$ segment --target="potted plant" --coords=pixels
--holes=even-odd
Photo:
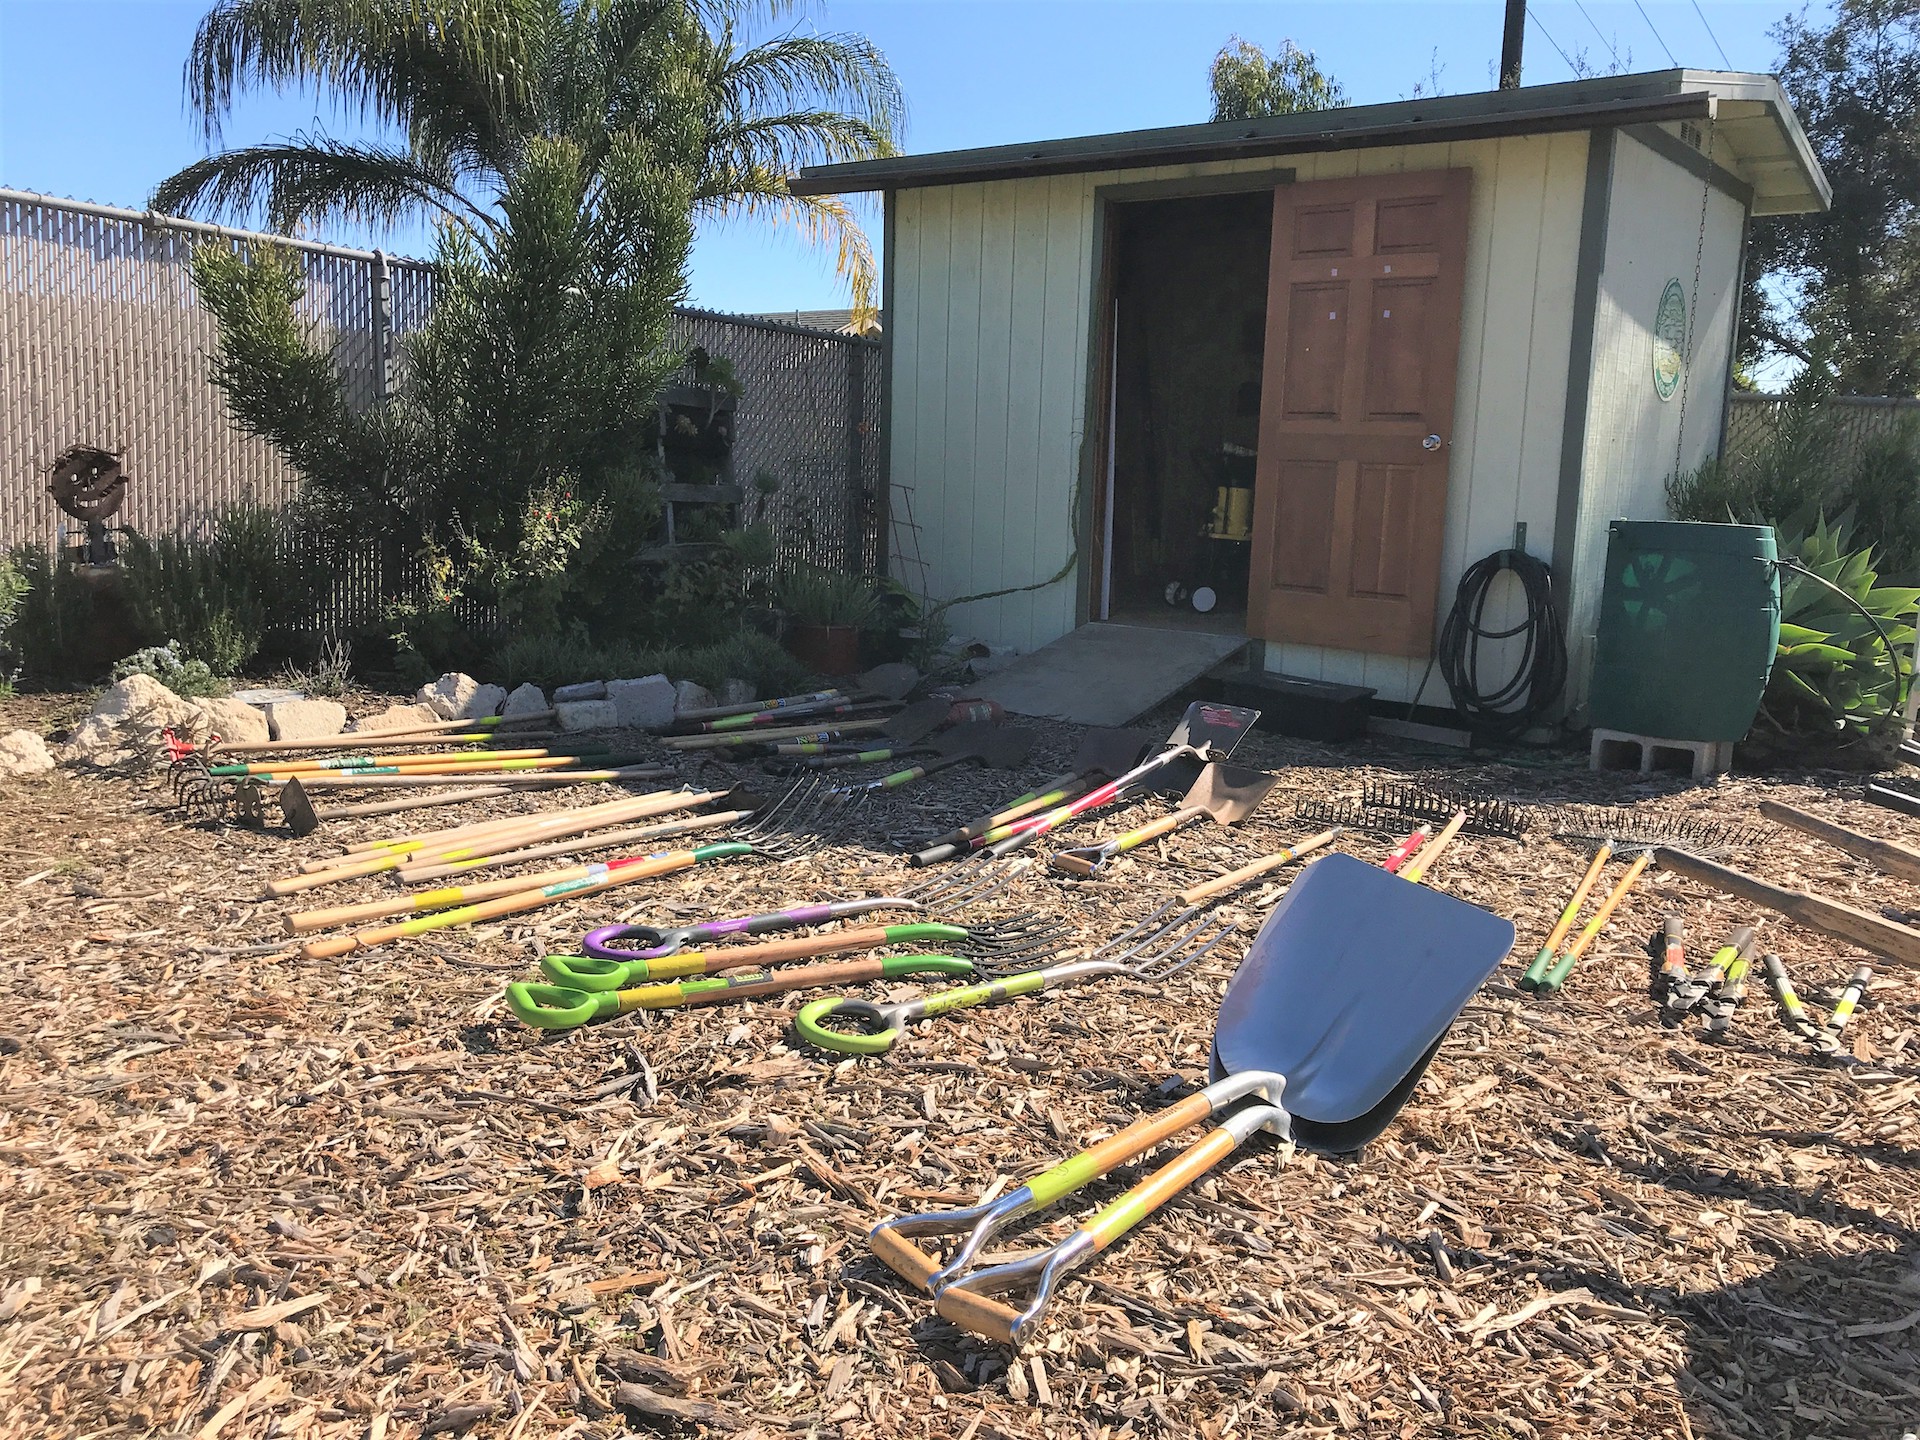
[[[832,676],[851,674],[858,669],[860,634],[876,622],[880,613],[879,595],[864,578],[806,565],[782,575],[777,592],[780,606],[790,618],[784,642],[789,652],[817,673]]]

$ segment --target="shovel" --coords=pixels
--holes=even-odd
[[[911,857],[914,867],[935,864],[969,852],[983,842],[988,833],[1039,811],[1049,810],[1086,793],[1107,778],[1120,775],[1133,768],[1156,742],[1147,731],[1103,728],[1084,731],[1076,756],[1073,770],[1011,800],[1001,808],[940,837]]]
[[[1174,775],[1180,775],[1179,790],[1187,789],[1195,776],[1183,774],[1175,766],[1201,764],[1229,757],[1262,712],[1250,708],[1198,702],[1190,706],[1160,752],[1110,781],[1063,806],[1039,816],[1015,823],[1003,838],[985,837],[990,853],[1000,857],[1017,849],[1082,814],[1151,784],[1166,784]]]
[[[1345,854],[1329,854],[1306,868],[1262,926],[1222,1000],[1212,1054],[1214,1075],[1269,1069],[1287,1076],[1286,1101],[1300,1144],[1336,1153],[1355,1151],[1382,1132],[1409,1096],[1454,1018],[1511,950],[1517,932],[1508,920]]]
[[[1038,738],[1035,732],[1002,727],[988,722],[975,721],[956,726],[933,743],[936,758],[864,783],[842,788],[842,793],[853,794],[896,789],[938,772],[971,760],[995,769],[1016,769],[1025,762]]]
[[[887,719],[878,731],[885,741],[884,746],[870,753],[872,759],[888,759],[897,751],[916,744],[948,722],[953,706],[944,699],[925,699],[908,706]],[[774,743],[775,753],[784,756],[832,757],[822,764],[858,764],[865,752],[859,752],[860,742],[812,741],[783,741]]]
[[[1058,871],[1083,878],[1098,875],[1113,857],[1171,833],[1194,820],[1209,817],[1222,826],[1234,825],[1252,812],[1277,782],[1277,777],[1258,771],[1217,762],[1205,765],[1177,811],[1097,845],[1059,851],[1052,857],[1051,866]]]

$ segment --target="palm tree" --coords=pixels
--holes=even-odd
[[[493,252],[507,240],[514,180],[548,141],[570,146],[591,178],[627,143],[642,136],[657,156],[663,131],[685,137],[677,149],[696,218],[742,214],[772,217],[837,250],[837,269],[851,283],[856,309],[871,308],[875,282],[874,254],[853,213],[838,199],[792,196],[786,182],[800,165],[890,155],[903,117],[902,93],[882,54],[862,36],[788,31],[748,44],[744,32],[805,13],[806,0],[219,0],[200,23],[185,70],[187,99],[214,143],[237,95],[250,88],[307,90],[334,98],[344,116],[391,132],[393,141],[345,142],[317,133],[220,151],[162,181],[150,201],[157,211],[263,222],[282,233],[328,219],[385,226],[426,214]]]

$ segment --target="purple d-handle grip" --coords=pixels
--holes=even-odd
[[[885,909],[918,908],[897,897],[875,897],[858,900],[832,902],[669,929],[637,925],[606,926],[590,931],[582,941],[582,954],[593,958],[618,961],[655,959],[674,954],[691,945],[702,945],[715,940],[809,926]]]

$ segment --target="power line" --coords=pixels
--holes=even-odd
[[[1639,0],[1634,0],[1637,9],[1667,56],[1671,64],[1678,67],[1679,61],[1665,41],[1646,10]]]
[[[1582,0],[1574,0],[1575,5],[1602,43],[1608,49],[1617,70],[1622,68],[1617,50],[1600,29],[1586,10]]]
[[[1699,0],[1692,0],[1693,7],[1696,12],[1720,56],[1723,64],[1729,71],[1734,68],[1726,52],[1717,37],[1700,6]]]
[[[1577,78],[1581,78],[1581,70],[1572,61],[1564,48],[1560,46],[1529,5],[1526,10],[1529,18],[1560,56],[1572,74]]]

